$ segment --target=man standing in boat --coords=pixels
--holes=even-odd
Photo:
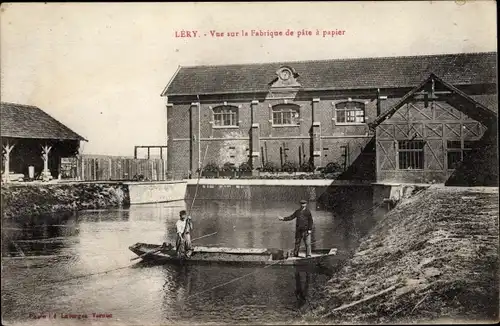
[[[187,216],[185,209],[179,212],[180,218],[176,223],[177,238],[177,242],[176,246],[179,257],[190,257],[192,252],[191,243],[191,236],[190,234],[193,229],[192,221],[190,216]]]
[[[284,221],[288,221],[296,219],[296,230],[295,239],[294,256],[297,257],[299,256],[299,251],[301,242],[304,241],[306,249],[306,257],[311,257],[311,236],[313,224],[313,220],[312,215],[310,211],[307,206],[307,200],[301,200],[300,203],[301,207],[298,209],[291,215],[287,217],[280,217],[279,220]]]

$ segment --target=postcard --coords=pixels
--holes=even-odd
[[[2,324],[9,325],[344,324],[369,324],[498,322],[498,122],[496,2],[492,1],[431,1],[104,3],[4,3],[0,6],[2,278]]]

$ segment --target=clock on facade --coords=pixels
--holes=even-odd
[[[291,74],[289,70],[283,69],[280,73],[280,78],[283,80],[288,80],[290,78]]]

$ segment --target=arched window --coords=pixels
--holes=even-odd
[[[336,123],[365,123],[365,106],[363,103],[352,101],[345,102],[337,103],[335,107],[336,113]]]
[[[279,104],[272,107],[272,121],[273,125],[299,125],[299,106],[295,104]]]
[[[223,106],[219,106],[214,108],[213,111],[214,122],[214,126],[238,126],[238,108],[234,106],[230,106],[227,105]]]

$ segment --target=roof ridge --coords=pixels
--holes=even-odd
[[[24,107],[30,108],[34,108],[41,109],[38,106],[25,104],[18,103],[12,102],[1,101],[0,104],[5,105],[14,105]]]
[[[433,72],[429,76],[422,80],[420,84],[415,87],[398,100],[395,104],[380,115],[372,122],[369,124],[371,129],[376,127],[385,120],[390,117],[406,103],[408,99],[412,97],[415,93],[431,80],[434,82],[434,80],[438,81],[444,86],[458,95],[471,101],[478,107],[482,109],[485,113],[489,115],[489,118],[496,117],[497,113],[489,108],[485,105],[479,102],[463,91],[459,89],[450,83],[447,82]],[[479,121],[486,124],[489,122]],[[458,109],[463,112],[459,107]]]
[[[261,65],[282,64],[306,63],[321,62],[333,62],[357,60],[371,60],[388,59],[411,58],[440,57],[450,56],[479,55],[486,55],[497,54],[497,51],[487,51],[485,52],[465,52],[447,53],[433,54],[411,55],[390,56],[370,57],[359,57],[341,58],[323,59],[303,60],[281,61],[265,62],[257,63],[253,62],[247,63],[221,64],[192,65],[179,65],[179,69],[186,68],[218,67],[245,66],[256,66]]]
[[[13,106],[10,110],[14,110],[30,109],[36,110],[34,112],[30,112],[30,114],[34,114],[37,110],[38,112],[35,114],[41,114],[41,116],[45,116],[52,120],[52,123],[62,130],[77,137],[76,138],[84,141],[88,141],[84,137],[77,133],[72,129],[57,119],[51,114],[50,114],[44,110],[37,106],[10,102],[1,102],[1,106]]]
[[[82,140],[87,141],[86,139],[77,133],[72,129],[57,119],[51,114],[38,107],[34,107],[36,108],[56,122],[59,126],[68,131],[69,131],[82,139]]]

